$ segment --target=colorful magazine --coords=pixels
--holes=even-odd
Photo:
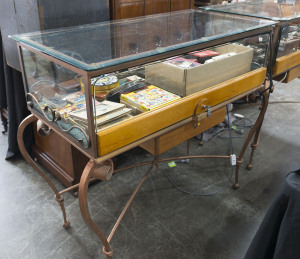
[[[174,94],[162,89],[152,85],[150,85],[135,91],[124,94],[121,95],[121,100],[130,104],[136,107],[141,110],[146,111],[153,110],[170,103],[175,101],[181,98],[180,96]]]
[[[171,64],[181,68],[184,69],[192,68],[200,65],[199,63],[192,60],[187,59],[180,57],[179,57],[177,58],[168,59],[168,60],[164,62],[170,64]]]
[[[79,91],[68,95],[63,98],[64,101],[65,99],[68,103],[73,104],[80,102],[86,101],[85,100],[85,94],[83,92]]]

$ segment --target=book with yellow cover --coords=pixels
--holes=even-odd
[[[146,111],[153,110],[158,108],[175,101],[181,98],[180,96],[176,95],[153,85],[150,85],[135,91],[124,94],[121,95],[121,100],[124,102],[122,103],[126,102],[136,107],[141,110]]]

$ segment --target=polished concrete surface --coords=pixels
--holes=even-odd
[[[141,188],[111,241],[115,258],[190,258],[223,258],[238,259],[243,257],[268,207],[288,172],[300,167],[300,104],[270,103],[262,129],[260,143],[255,153],[253,170],[248,171],[246,167],[250,152],[248,147],[240,172],[240,187],[237,191],[231,188],[233,181],[233,169],[227,159],[202,159],[192,160],[189,164],[177,163],[176,167],[169,167],[167,163],[161,163],[157,171],[153,170]],[[89,230],[82,220],[77,199],[69,193],[64,194],[67,216],[72,226],[66,231],[62,226],[62,216],[60,208],[54,199],[51,189],[33,169],[22,158],[9,161],[4,160],[7,146],[7,135],[0,135],[0,142],[0,252],[0,258],[28,258],[32,259],[49,258],[106,258],[102,253],[102,246],[94,233]],[[91,214],[96,223],[108,234],[135,186],[148,167],[144,166],[116,174],[109,183],[98,183],[90,188],[88,197]],[[196,139],[191,139],[191,154],[207,154],[228,155],[231,150],[227,132],[222,132],[200,147]],[[300,101],[300,80],[296,79],[291,84],[278,84],[271,97],[271,101]],[[150,160],[152,156],[137,148],[119,157],[118,163],[122,165]],[[258,105],[242,105],[238,113],[245,115],[247,119],[254,121],[258,113]],[[185,143],[165,153],[164,157],[185,154]],[[175,189],[166,178],[164,173],[173,179],[180,188],[200,195],[185,194]],[[234,154],[238,154],[245,137],[233,139]],[[47,173],[59,190],[64,187],[48,173]],[[250,128],[244,128],[245,134]]]

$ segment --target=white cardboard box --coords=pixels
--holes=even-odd
[[[186,96],[199,91],[246,73],[250,71],[251,64],[253,57],[253,48],[235,44],[223,45],[212,50],[222,54],[233,52],[238,54],[223,59],[191,68],[185,69],[176,66],[165,62],[156,63],[145,67],[145,78],[146,82],[181,96]]]

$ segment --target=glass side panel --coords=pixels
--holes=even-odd
[[[74,110],[83,109],[86,116],[86,102],[84,93],[81,91],[80,76],[73,72],[67,69],[23,48],[21,48],[24,71],[27,89],[27,101],[32,102],[32,107],[49,121],[57,125],[61,130],[66,132],[82,143],[84,147],[89,147],[89,136],[87,128],[81,127],[69,116]]]
[[[201,9],[217,11],[226,13],[246,15],[260,18],[264,18],[271,19],[277,21],[287,21],[296,19],[300,18],[300,0],[286,0],[282,1],[278,0],[267,0],[251,1],[247,1],[237,2],[227,4],[213,5],[205,7],[201,7]]]
[[[140,66],[130,68],[124,71],[118,71],[114,73],[101,75],[91,79],[91,91],[96,98],[94,103],[95,119],[95,128],[97,132],[131,119],[135,116],[143,116],[143,114],[160,109],[168,105],[178,102],[183,98],[225,81],[262,67],[265,67],[267,52],[269,44],[269,34],[262,35],[244,39],[239,41],[217,46],[213,48],[190,52],[181,55]],[[71,118],[84,127],[87,122],[81,117],[70,114]]]
[[[186,10],[131,19],[93,24],[55,30],[44,32],[38,32],[12,36],[12,38],[27,45],[31,46],[40,51],[64,61],[72,65],[85,70],[95,70],[135,60],[160,54],[220,38],[269,26],[274,23],[270,21],[262,20],[245,17],[214,13],[208,13],[197,10]]]
[[[277,58],[283,56],[284,56],[299,50],[300,48],[300,23],[298,24],[290,25],[286,26],[281,29],[280,42],[279,42]]]

